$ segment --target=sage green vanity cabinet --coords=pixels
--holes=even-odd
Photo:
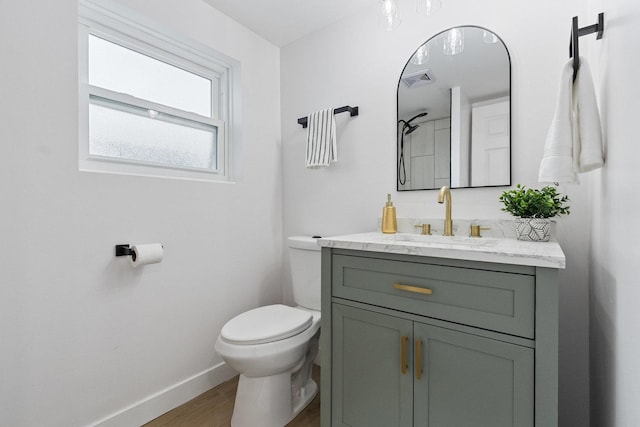
[[[354,308],[334,303],[333,310],[333,336],[334,341],[332,373],[332,425],[337,427],[356,426],[394,426],[411,427],[413,420],[412,408],[413,394],[412,390],[413,382],[412,376],[407,367],[403,375],[401,371],[401,343],[402,337],[409,341],[412,334],[412,322],[401,318],[379,314],[371,311]]]
[[[555,269],[328,248],[324,247],[322,274],[322,373],[321,420],[324,427],[557,427],[557,290]]]
[[[419,342],[422,348],[421,362],[414,362],[414,426],[426,427],[443,426],[472,427],[482,426],[503,427],[513,426],[533,427],[533,395],[534,353],[533,349],[471,334],[424,324],[414,323],[414,355]],[[418,365],[422,366],[422,377],[418,378]]]

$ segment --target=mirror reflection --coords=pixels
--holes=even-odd
[[[419,46],[407,63],[401,75],[397,92],[397,122],[398,130],[397,187],[399,191],[434,189],[446,185],[455,188],[495,186],[507,186],[511,184],[510,87],[510,57],[505,45],[495,33],[481,27],[465,26],[443,31]]]

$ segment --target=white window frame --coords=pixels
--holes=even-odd
[[[109,0],[81,0],[79,4],[78,32],[79,44],[79,167],[80,171],[230,182],[234,176],[235,153],[240,143],[239,108],[239,81],[240,67],[239,62],[197,42],[169,32],[151,21]],[[182,120],[215,127],[217,131],[217,142],[216,167],[211,170],[155,164],[139,161],[89,155],[89,107],[90,103],[109,106],[122,111],[127,111],[126,105],[168,114]],[[212,93],[211,118],[88,84],[88,44],[89,34],[182,69],[210,80]],[[117,108],[119,104],[124,108]]]

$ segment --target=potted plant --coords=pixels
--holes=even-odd
[[[569,207],[567,203],[569,200],[568,196],[559,194],[554,186],[546,186],[541,189],[527,188],[519,183],[514,190],[503,191],[499,199],[504,205],[502,210],[508,212],[516,217],[516,232],[518,240],[537,241],[549,241],[550,235],[550,218],[570,213]]]

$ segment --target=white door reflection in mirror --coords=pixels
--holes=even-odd
[[[509,112],[509,99],[501,99],[474,104],[472,108],[472,151],[471,186],[491,186],[502,185],[510,179],[508,174],[510,159],[509,147],[510,139]]]

